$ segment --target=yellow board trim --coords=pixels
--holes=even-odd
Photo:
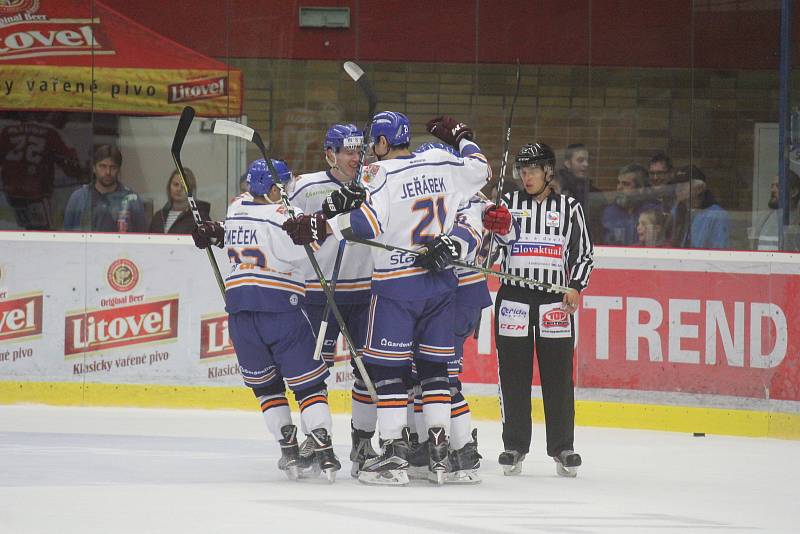
[[[62,406],[117,406],[121,407],[256,410],[258,405],[250,391],[242,387],[141,385],[86,383],[0,381],[0,404],[42,404]],[[700,407],[655,405],[582,400],[576,402],[576,425],[609,427],[741,436],[800,439],[800,413],[785,413]],[[474,419],[500,420],[499,399],[491,396],[466,396]],[[331,390],[329,394],[329,403],[333,413],[350,413],[350,390]],[[535,422],[544,422],[542,399],[532,399],[532,412]],[[290,398],[293,409],[297,409],[296,403]]]

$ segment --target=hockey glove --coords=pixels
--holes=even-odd
[[[510,231],[512,223],[512,218],[511,214],[507,208],[503,206],[490,206],[483,214],[482,220],[485,230],[501,235],[505,235]]]
[[[306,245],[315,242],[322,243],[327,236],[327,226],[325,217],[320,212],[308,215],[304,214],[292,219],[288,219],[283,223],[282,228],[290,237],[296,245]]]
[[[426,252],[418,256],[412,265],[420,267],[436,272],[440,272],[444,270],[455,260],[460,259],[460,244],[452,239],[447,235],[441,234],[426,245]]]
[[[474,133],[472,129],[464,123],[458,122],[450,116],[439,116],[429,121],[426,125],[426,130],[439,139],[459,150],[459,144],[462,139],[472,140]]]
[[[323,200],[322,211],[327,219],[331,219],[341,213],[344,213],[359,208],[366,198],[366,192],[364,188],[359,185],[353,184],[348,184],[343,186],[338,190],[332,192]]]
[[[196,248],[205,249],[213,245],[223,248],[224,244],[224,227],[221,223],[213,221],[205,221],[192,230],[192,235]]]

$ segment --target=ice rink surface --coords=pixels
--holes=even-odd
[[[800,444],[791,441],[580,427],[576,431],[576,447],[585,461],[577,479],[558,478],[553,461],[544,455],[544,426],[534,426],[534,446],[520,477],[504,477],[496,460],[501,447],[499,423],[478,421],[483,483],[476,486],[437,486],[415,481],[410,487],[366,487],[349,477],[349,416],[335,416],[334,445],[344,466],[336,483],[290,481],[276,468],[279,446],[269,439],[259,412],[0,406],[0,534],[46,533],[306,533],[517,533],[540,532],[574,533],[711,532],[800,532],[798,502],[800,483]]]

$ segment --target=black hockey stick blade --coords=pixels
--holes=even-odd
[[[182,111],[176,130],[172,145],[171,152],[177,163],[180,163],[180,153],[185,139],[195,115],[195,110],[190,106],[185,106]]]

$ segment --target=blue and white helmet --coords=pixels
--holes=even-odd
[[[363,133],[353,124],[334,124],[328,130],[325,137],[324,149],[332,148],[337,153],[342,147],[349,149],[356,149],[360,147],[363,141]]]
[[[415,148],[414,153],[421,153],[433,149],[439,149],[444,150],[460,158],[459,152],[449,145],[443,143],[435,142],[430,142],[420,145],[416,150]]]
[[[264,158],[253,161],[250,165],[246,176],[249,192],[255,196],[262,196],[266,195],[274,184],[270,170]],[[272,163],[278,175],[278,180],[283,184],[288,183],[292,177],[291,171],[286,162],[282,160],[271,159]]]
[[[384,111],[375,115],[372,122],[371,141],[373,143],[381,136],[385,137],[390,146],[406,145],[410,143],[410,128],[408,119],[403,113],[388,111]]]

